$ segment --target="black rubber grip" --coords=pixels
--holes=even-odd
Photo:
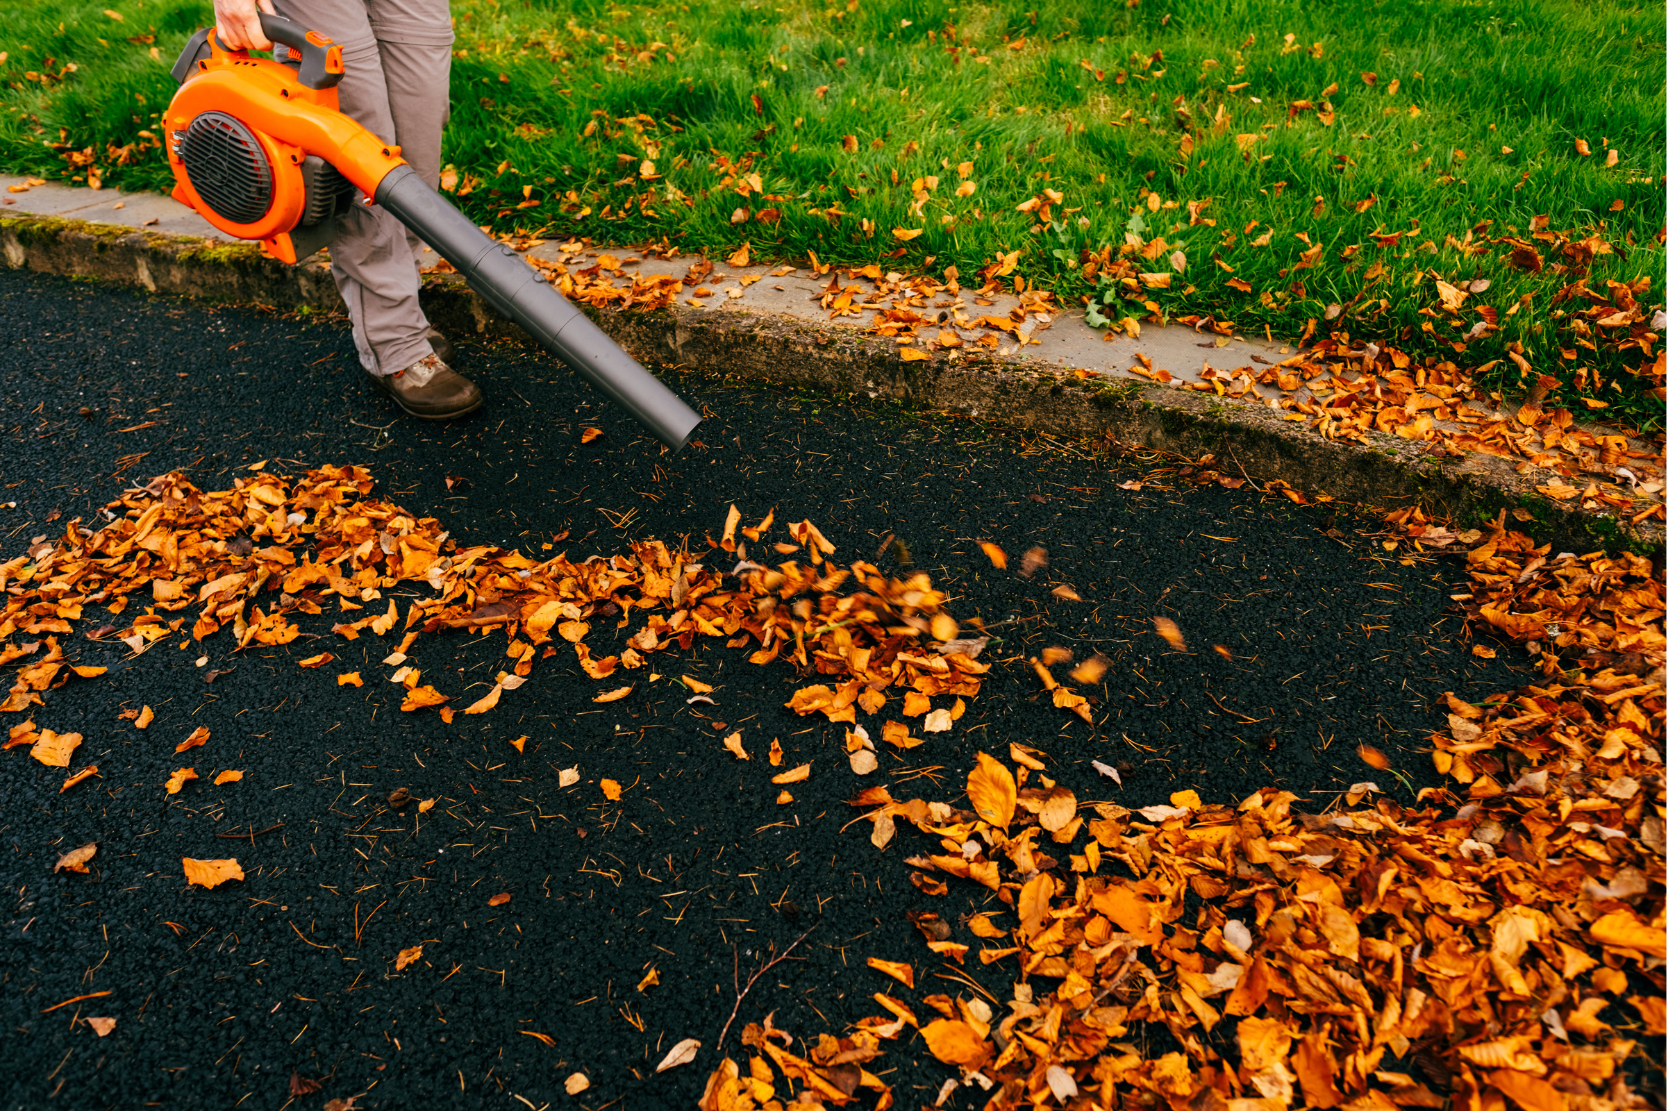
[[[527,331],[543,348],[573,368],[620,405],[661,442],[676,451],[685,445],[702,418],[609,338],[514,251],[492,240],[432,188],[410,166],[400,166],[384,177],[373,198],[444,257],[489,304]]]
[[[274,43],[284,45],[299,58],[299,82],[309,89],[323,89],[335,87],[342,80],[343,72],[338,58],[336,65],[330,66],[331,49],[340,50],[330,39],[322,35],[315,35],[301,24],[281,16],[260,12],[259,19],[263,34]]]

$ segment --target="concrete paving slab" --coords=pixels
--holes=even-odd
[[[114,189],[94,190],[48,182],[38,185],[29,185],[33,179],[24,176],[0,175],[0,215],[23,212],[47,216],[56,216],[151,230],[173,235],[186,235],[213,238],[221,235],[215,228],[189,208],[166,195],[146,192],[129,193]]]

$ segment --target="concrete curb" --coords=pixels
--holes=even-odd
[[[1611,514],[1547,499],[1535,487],[1562,479],[1553,471],[1479,453],[1460,459],[1434,456],[1419,442],[1373,432],[1364,444],[1330,440],[1259,405],[1131,380],[1077,379],[1067,367],[1014,356],[957,353],[928,361],[902,362],[894,344],[856,330],[732,306],[718,313],[679,306],[655,311],[589,312],[605,331],[643,363],[669,365],[702,374],[851,395],[894,398],[923,409],[947,411],[1011,427],[1067,437],[1110,437],[1120,443],[1197,458],[1214,453],[1218,470],[1387,509],[1419,504],[1427,513],[1471,526],[1520,508],[1531,516],[1512,523],[1557,546],[1582,551],[1619,546],[1660,553],[1664,528],[1654,521],[1637,527]],[[10,268],[136,285],[154,293],[259,304],[276,309],[339,312],[344,309],[328,272],[316,262],[290,268],[263,255],[257,247],[53,216],[19,213],[0,216],[0,256]],[[527,338],[454,277],[434,275],[424,284],[424,309],[441,330],[487,338]]]

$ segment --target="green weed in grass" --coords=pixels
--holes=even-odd
[[[454,112],[445,147],[458,204],[495,229],[627,244],[666,239],[687,251],[726,252],[747,241],[755,258],[939,270],[953,264],[963,280],[1017,250],[1015,273],[1103,316],[1196,314],[1293,337],[1318,328],[1475,365],[1499,360],[1484,383],[1515,394],[1528,376],[1506,353],[1515,344],[1535,374],[1557,375],[1565,405],[1583,394],[1648,429],[1662,424],[1653,334],[1581,334],[1566,289],[1578,277],[1600,294],[1606,284],[1660,279],[1663,250],[1660,10],[1635,3],[1552,0],[1302,4],[1289,0],[1182,0],[949,3],[945,0],[794,0],[625,5],[596,0],[455,0]],[[9,169],[133,188],[168,188],[156,124],[172,89],[166,70],[189,32],[210,19],[209,5],[168,0],[99,1],[33,0],[0,29],[0,163]],[[1536,215],[1553,229],[1606,250],[1585,261],[1549,251],[1538,273],[1514,266],[1497,236],[1529,240]],[[1141,268],[1170,275],[1123,296],[1084,264],[1139,240]],[[1488,284],[1458,312],[1442,312],[1436,282]],[[1483,308],[1498,312],[1498,327],[1475,333]]]

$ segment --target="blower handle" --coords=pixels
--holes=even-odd
[[[274,43],[283,45],[300,57],[298,82],[308,89],[320,90],[333,88],[339,84],[344,72],[340,47],[327,37],[292,20],[262,11],[258,15],[263,34]]]
[[[544,349],[573,368],[621,406],[660,441],[675,452],[686,444],[701,418],[589,320],[513,250],[492,240],[428,185],[409,165],[400,165],[388,173],[377,186],[373,199],[440,253],[492,307],[524,328]]]

